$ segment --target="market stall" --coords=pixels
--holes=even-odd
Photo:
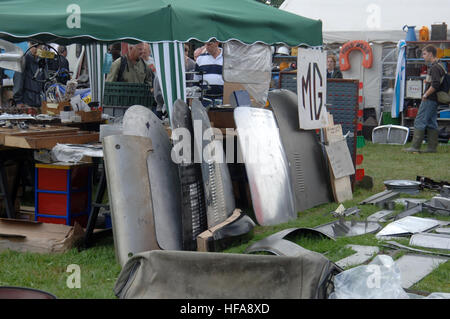
[[[93,2],[86,0],[80,1],[75,4],[71,1],[48,1],[44,3],[34,0],[26,0],[25,2],[5,1],[1,3],[0,24],[0,38],[13,42],[28,40],[66,44],[73,43],[91,44],[110,43],[117,41],[137,42],[141,41],[153,43],[153,51],[157,53],[156,47],[160,47],[166,58],[170,56],[170,63],[164,63],[159,59],[155,59],[158,76],[162,81],[163,93],[170,117],[173,102],[178,98],[184,98],[184,63],[177,67],[177,63],[182,56],[182,43],[194,39],[205,43],[213,37],[222,42],[235,39],[247,44],[258,42],[268,44],[283,43],[292,46],[322,46],[321,21],[304,18],[251,0],[235,0],[226,2],[215,0],[199,0],[186,2],[181,0],[163,1],[140,1],[126,2],[118,0]],[[94,58],[89,59],[98,71],[103,62],[101,48],[89,51]],[[101,84],[96,85],[91,79],[92,91],[100,92],[94,96],[101,97]],[[24,16],[27,16],[27,24],[22,22]],[[96,72],[97,76],[101,76],[101,72]]]

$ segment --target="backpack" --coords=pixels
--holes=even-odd
[[[124,70],[127,65],[127,58],[125,56],[121,56],[121,61],[119,71],[118,70],[117,82],[124,82],[123,75]]]
[[[126,56],[122,56],[120,57],[121,61],[120,66],[118,73],[117,80],[115,81],[120,82],[125,82],[124,77],[123,79],[123,75],[126,65],[127,67],[127,60]],[[139,62],[137,63],[141,62],[145,65],[146,65],[143,59],[141,58],[139,58]]]
[[[438,63],[439,66],[444,70],[445,74],[442,76],[439,91],[436,92],[438,102],[444,104],[450,104],[450,75],[446,72],[444,67],[440,64]]]

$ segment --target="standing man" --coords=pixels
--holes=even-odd
[[[428,67],[428,72],[425,81],[425,92],[423,95],[419,110],[414,122],[414,134],[412,144],[410,148],[405,149],[406,152],[419,152],[425,134],[425,130],[427,130],[427,149],[423,152],[434,153],[437,151],[438,139],[437,108],[438,108],[437,96],[436,92],[439,90],[441,83],[441,79],[445,74],[444,67],[438,64],[440,60],[436,57],[437,51],[436,47],[432,45],[427,45],[422,52],[422,56],[426,63],[430,64]]]
[[[208,86],[204,97],[211,99],[222,99],[223,95],[223,87],[224,83],[222,75],[223,61],[222,49],[219,46],[219,42],[214,39],[206,43],[206,53],[202,54],[197,58],[195,71],[203,73],[203,80],[207,82],[207,84],[201,83],[202,88]],[[196,75],[196,80],[201,81],[201,75]]]
[[[135,45],[129,45],[129,52],[124,56],[114,61],[111,66],[111,69],[106,79],[106,82],[117,82],[140,83],[147,83],[152,89],[153,79],[153,74],[151,70],[147,66],[141,56],[143,55],[144,51],[144,43],[140,43]]]
[[[343,78],[343,76],[339,68],[336,68],[336,63],[337,59],[335,55],[328,55],[327,60],[327,78]]]
[[[41,95],[43,88],[43,83],[36,80],[40,80],[43,81],[45,76],[43,72],[37,72],[40,68],[37,52],[38,47],[36,42],[29,42],[30,48],[25,57],[25,64],[23,72],[15,72],[13,79],[14,84],[13,93],[13,98],[18,108],[29,106],[34,107],[41,107],[42,100]],[[37,73],[37,78],[34,77]]]

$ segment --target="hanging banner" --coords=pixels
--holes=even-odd
[[[298,53],[298,63],[297,86],[299,117],[300,128],[305,130],[314,129],[319,129],[328,126],[328,120],[326,106],[326,88],[327,82],[326,61],[327,59],[326,52],[316,49],[311,49],[299,48]]]

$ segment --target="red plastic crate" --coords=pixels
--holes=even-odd
[[[73,225],[75,221],[86,227],[91,205],[91,190],[92,176],[90,168],[91,164],[85,163],[70,164],[58,163],[53,164],[36,164],[36,169],[35,220],[48,223]]]
[[[67,194],[42,193],[38,193],[38,210],[39,214],[43,214],[63,216],[67,214]],[[71,193],[70,210],[70,214],[77,214],[82,212],[86,210],[88,205],[88,192],[81,192],[79,193]]]
[[[363,168],[359,169],[356,170],[356,175],[355,177],[357,181],[358,181],[362,180],[365,175],[365,172]]]

